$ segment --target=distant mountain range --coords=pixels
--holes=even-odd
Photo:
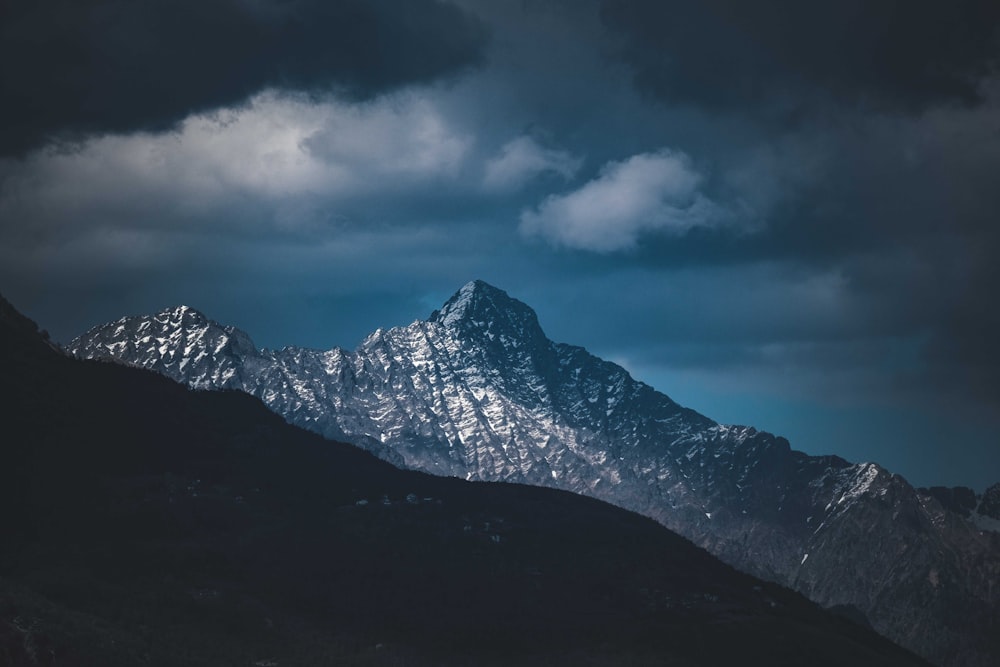
[[[252,666],[622,665],[785,665],[918,667],[926,663],[860,625],[824,611],[793,591],[742,574],[647,518],[576,494],[521,485],[472,483],[397,469],[352,446],[326,440],[288,424],[241,392],[195,392],[147,371],[68,358],[38,334],[36,327],[0,298],[0,663],[6,667]]]
[[[980,496],[963,489],[918,489],[873,463],[851,463],[834,456],[815,457],[791,449],[787,440],[749,427],[722,425],[685,407],[584,349],[548,340],[531,308],[484,282],[469,282],[426,321],[372,333],[356,350],[258,349],[246,333],[214,322],[193,309],[181,307],[146,316],[127,317],[91,330],[67,346],[76,357],[111,360],[156,371],[196,389],[236,389],[254,395],[289,422],[332,438],[352,442],[399,466],[472,480],[513,482],[552,487],[598,498],[652,518],[742,570],[796,589],[818,603],[853,615],[893,640],[940,665],[981,667],[1000,663],[1000,484]]]

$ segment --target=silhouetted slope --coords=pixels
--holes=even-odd
[[[1000,659],[1000,523],[982,510],[953,511],[971,501],[966,493],[920,493],[904,479],[873,463],[852,463],[835,456],[811,456],[791,448],[789,441],[750,427],[721,425],[631,377],[624,368],[594,356],[582,348],[549,341],[530,307],[482,281],[471,281],[426,320],[370,334],[355,350],[257,349],[248,335],[183,305],[146,316],[126,317],[92,329],[69,344],[69,349],[79,357],[114,360],[157,371],[194,388],[240,389],[257,397],[291,423],[332,438],[350,441],[389,461],[416,470],[473,480],[515,482],[557,488],[594,497],[649,516],[744,571],[795,588],[823,606],[847,609],[893,640],[947,667],[994,667]]]
[[[739,573],[648,519],[600,502],[553,490],[506,484],[474,484],[397,469],[354,447],[330,442],[286,424],[245,393],[196,393],[146,371],[67,358],[50,349],[28,322],[2,301],[0,312],[0,387],[3,393],[0,526],[0,665],[436,665],[440,664],[915,665],[924,663],[868,630],[820,610],[797,594]]]

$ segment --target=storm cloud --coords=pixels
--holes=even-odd
[[[990,0],[958,0],[953,2],[882,0],[819,0],[814,2],[715,0],[694,3],[669,0],[603,0],[602,17],[608,26],[622,37],[617,54],[632,67],[639,87],[669,103],[690,103],[745,112],[748,103],[791,114],[832,100],[871,108],[922,109],[931,104],[952,101],[974,103],[980,99],[979,81],[997,68],[1000,51],[1000,5]]]
[[[94,134],[168,130],[190,114],[244,103],[251,95],[268,88],[312,94],[336,93],[356,99],[369,98],[384,91],[454,73],[481,62],[487,34],[483,25],[455,7],[435,0],[415,0],[403,3],[375,0],[11,0],[0,9],[0,96],[4,101],[4,122],[0,128],[0,154],[21,155],[52,140],[76,141]]]

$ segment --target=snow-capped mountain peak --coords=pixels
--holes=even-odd
[[[936,602],[945,590],[994,606],[1000,603],[1000,539],[918,493],[904,480],[872,464],[853,465],[836,457],[812,457],[791,449],[786,440],[748,427],[723,426],[633,379],[624,369],[576,347],[548,340],[532,308],[480,280],[466,284],[427,320],[373,333],[355,351],[302,349],[257,350],[248,336],[183,306],[143,318],[128,318],[94,329],[72,342],[69,349],[78,356],[114,359],[150,368],[198,388],[238,388],[254,395],[291,422],[328,436],[351,441],[401,466],[470,479],[510,481],[551,486],[600,498],[652,517],[738,567],[794,587],[824,604],[860,609],[880,631],[933,658],[951,641]],[[897,612],[900,599],[910,600],[908,615]],[[964,545],[961,553],[946,544],[957,539]]]
[[[509,296],[506,292],[479,279],[466,284],[444,304],[440,310],[434,312],[428,320],[466,337],[470,337],[478,342],[490,342],[506,348],[549,343],[540,326],[535,311],[522,302]]]
[[[245,358],[257,355],[257,349],[248,335],[241,330],[215,322],[196,309],[182,305],[164,309],[152,315],[124,317],[110,324],[93,328],[77,340],[88,339],[89,357],[121,360],[131,365],[153,369],[196,388],[244,388],[240,377]]]

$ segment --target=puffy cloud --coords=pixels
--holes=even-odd
[[[557,245],[599,252],[613,252],[634,247],[642,234],[652,232],[680,235],[695,227],[713,225],[721,219],[721,209],[699,191],[704,179],[685,154],[665,149],[656,152],[639,154],[620,162],[610,162],[603,167],[597,177],[571,193],[547,197],[536,209],[523,211],[519,227],[525,235],[542,237]]]
[[[406,96],[374,104],[334,106],[323,127],[302,143],[311,156],[325,163],[349,166],[357,188],[366,183],[381,190],[392,189],[399,184],[391,179],[428,181],[456,176],[473,143],[473,138],[449,127],[448,122],[430,100],[419,96]]]
[[[520,136],[505,144],[498,155],[487,162],[485,168],[484,185],[488,190],[499,191],[507,191],[519,188],[533,178],[545,173],[552,173],[568,180],[574,176],[582,164],[582,160],[565,151],[541,147],[531,136]]]
[[[100,137],[71,152],[41,151],[20,162],[7,161],[0,197],[0,215],[6,222],[4,236],[45,233],[56,238],[110,228],[189,230],[205,233],[222,230],[253,235],[273,228],[281,232],[309,232],[344,221],[367,202],[390,200],[458,177],[474,139],[453,128],[429,98],[413,93],[400,93],[359,104],[330,100],[322,104],[298,97],[266,93],[254,97],[245,108],[188,117],[175,133]]]

